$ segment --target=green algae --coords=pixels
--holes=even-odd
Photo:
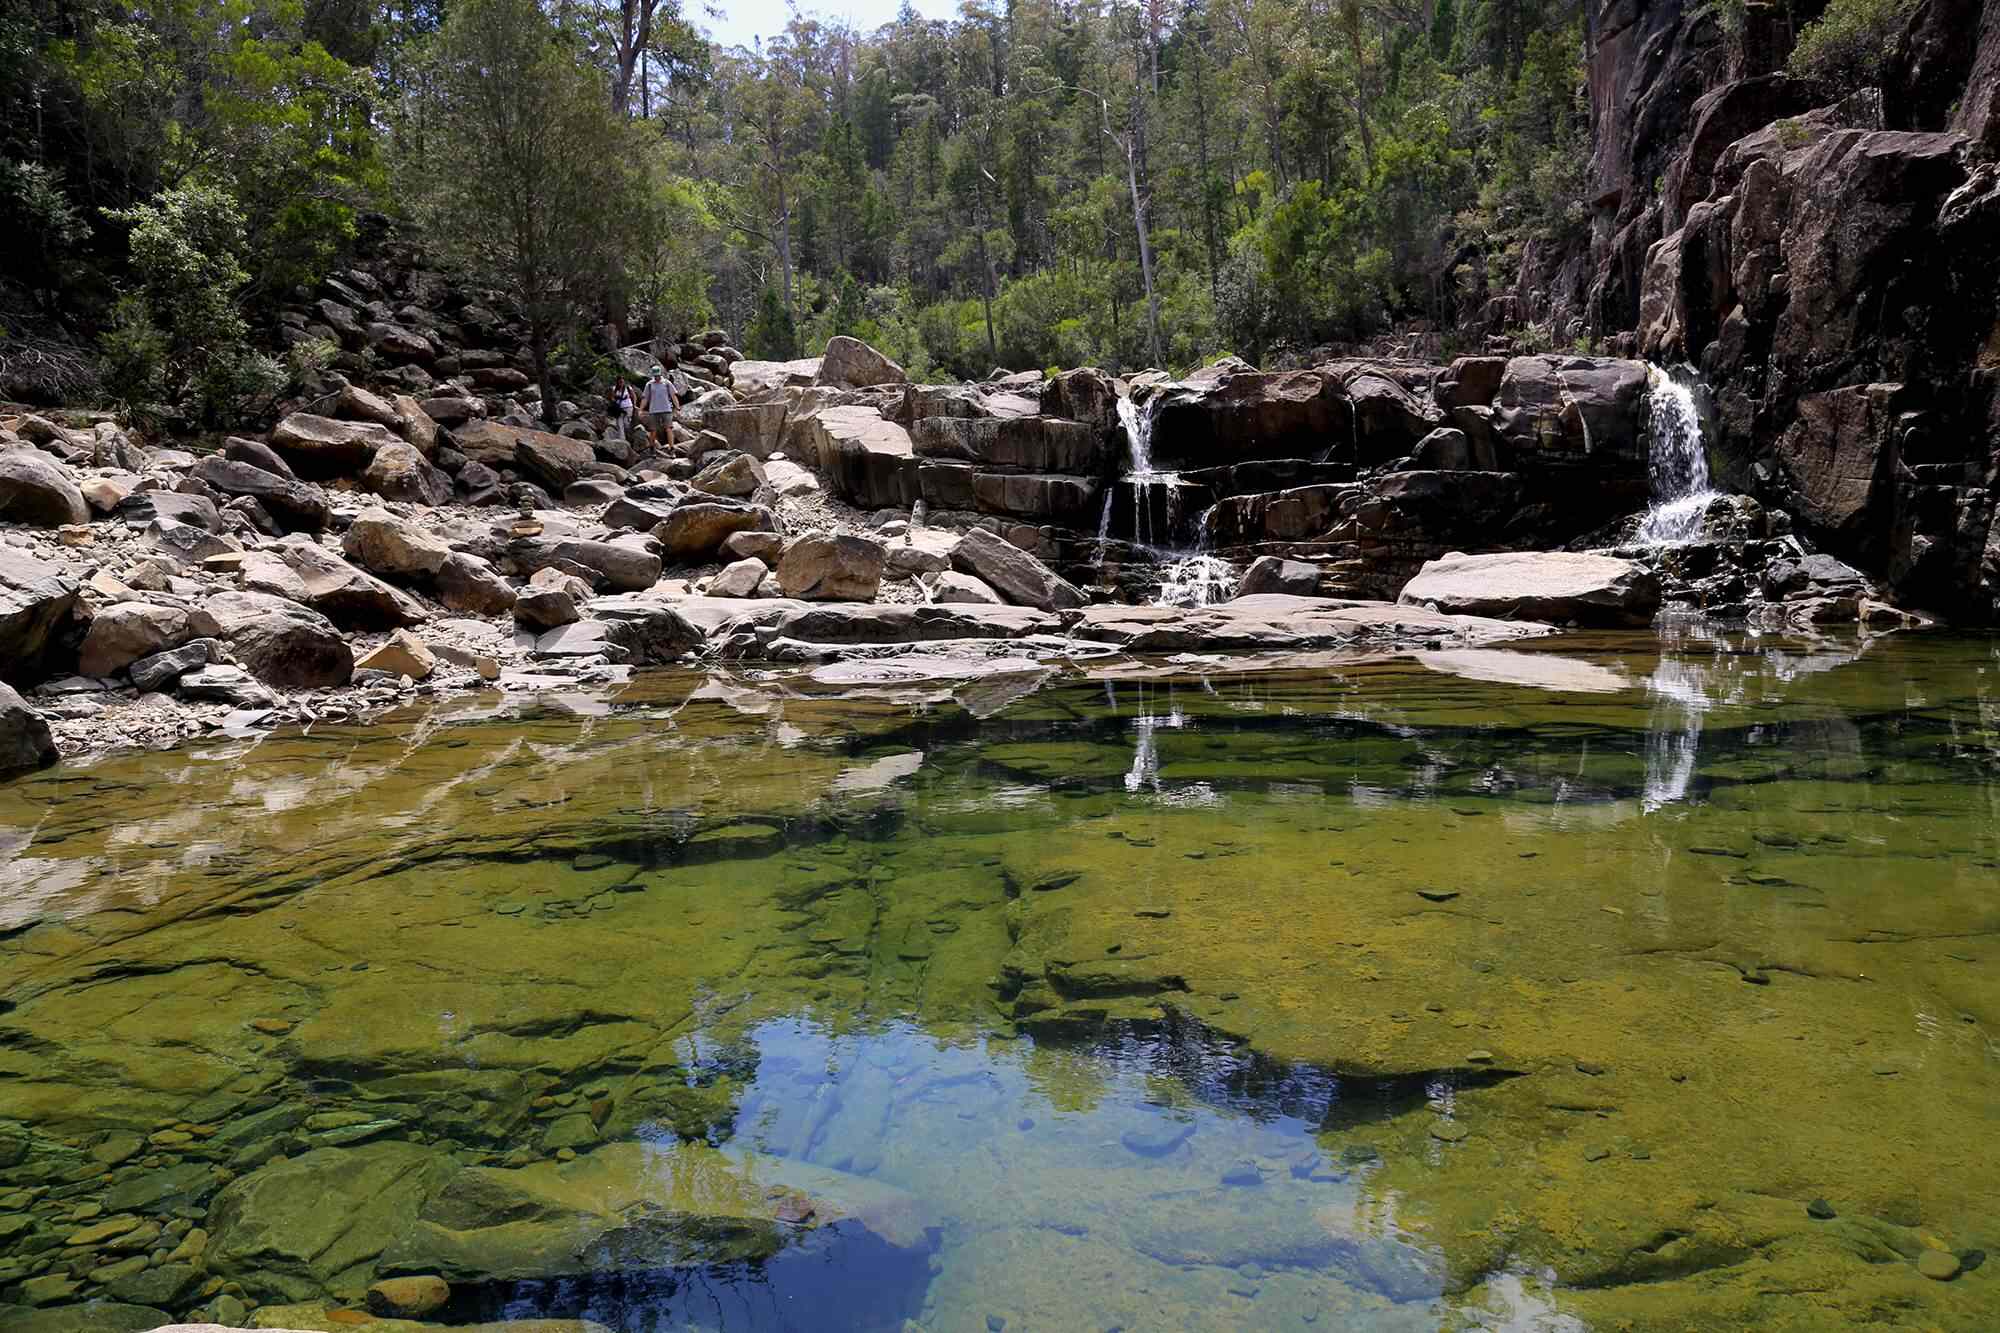
[[[0,787],[0,823],[13,850],[0,915],[0,1164],[31,1191],[0,1241],[0,1288],[91,1269],[57,1231],[89,1204],[211,1227],[316,1163],[331,1193],[386,1162],[403,1204],[319,1247],[304,1219],[210,1248],[202,1271],[269,1303],[351,1301],[454,1172],[586,1171],[639,1143],[717,1144],[855,1181],[883,1182],[942,1214],[935,1259],[904,1311],[928,1327],[1236,1327],[1315,1319],[1388,1328],[1472,1324],[1521,1305],[1604,1328],[1823,1327],[1888,1318],[1935,1328],[1990,1327],[2000,1300],[1984,1267],[1936,1283],[1916,1270],[1924,1250],[1991,1248],[2000,878],[1992,660],[1983,642],[1925,637],[1846,646],[1680,644],[1602,636],[1546,646],[1614,678],[1578,692],[1411,664],[1052,686],[992,716],[657,676],[608,717],[423,717],[402,728],[278,736],[252,748],[109,759]],[[1172,1115],[1202,1127],[1155,1159],[1120,1144]],[[451,1251],[454,1277],[478,1276],[478,1246]],[[762,1216],[750,1254],[783,1251]]]

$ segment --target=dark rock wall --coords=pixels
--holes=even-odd
[[[1827,91],[1781,73],[1797,30],[1812,13],[1751,4],[1744,33],[1732,41],[1708,8],[1683,0],[1619,0],[1589,8],[1586,52],[1593,121],[1593,222],[1583,295],[1575,297],[1574,265],[1549,262],[1527,276],[1548,309],[1651,361],[1692,363],[1709,379],[1718,409],[1712,463],[1722,482],[1793,512],[1808,537],[1886,577],[1898,598],[1963,620],[2000,616],[2000,539],[1994,504],[2000,469],[2000,150],[2000,0],[1922,0],[1892,46],[1880,89]]]

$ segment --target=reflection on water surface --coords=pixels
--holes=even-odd
[[[382,1277],[439,1275],[450,1295],[407,1328],[546,1316],[618,1329],[1537,1328],[1993,1327],[1995,1129],[1996,721],[1990,644],[1945,636],[1809,644],[1688,634],[1245,670],[1222,663],[1119,669],[964,702],[935,680],[891,695],[771,678],[654,677],[586,715],[455,709],[397,724],[78,765],[0,787],[0,1329],[147,1328],[169,1313],[326,1330],[352,1326]]]

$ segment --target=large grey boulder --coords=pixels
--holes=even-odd
[[[619,591],[642,591],[657,583],[663,571],[662,558],[638,543],[644,539],[628,538],[620,541],[524,539],[510,545],[506,553],[521,573],[530,575],[544,568],[566,564],[577,565],[603,576],[604,585]]]
[[[706,494],[732,498],[746,498],[755,494],[766,482],[765,472],[756,459],[747,453],[739,452],[732,456],[715,461],[702,469],[690,482],[692,489]]]
[[[1400,604],[1431,606],[1442,612],[1519,620],[1564,621],[1598,625],[1648,625],[1660,603],[1659,581],[1651,569],[1631,560],[1596,554],[1553,552],[1526,552],[1477,555],[1453,554],[1427,563],[1400,593]]]
[[[342,549],[347,558],[374,573],[394,577],[421,577],[437,574],[452,553],[448,544],[430,532],[383,509],[376,508],[365,511],[354,519],[343,539]]]
[[[781,362],[746,360],[738,361],[729,367],[731,386],[747,401],[755,403],[782,396],[787,387],[809,386],[816,382],[822,367],[821,357]]]
[[[80,647],[78,670],[83,676],[108,677],[138,660],[213,633],[216,625],[206,614],[177,607],[140,601],[123,601],[100,609],[93,618]]]
[[[451,478],[431,463],[414,444],[396,442],[382,446],[362,474],[362,484],[369,492],[388,499],[437,507],[450,503],[453,494]]]
[[[399,441],[394,433],[382,425],[371,422],[340,421],[309,413],[294,413],[280,421],[272,433],[270,443],[303,478],[324,479],[353,473],[365,467],[381,447]]]
[[[700,415],[700,427],[718,432],[731,446],[761,461],[781,446],[785,434],[788,406],[786,399],[781,396],[764,402],[739,405],[705,407]]]
[[[58,753],[47,721],[9,686],[0,683],[0,776],[12,773],[46,766],[56,761]]]
[[[1318,592],[1320,573],[1319,566],[1306,562],[1289,560],[1274,556],[1262,556],[1253,561],[1246,570],[1238,586],[1237,596],[1251,596],[1271,593],[1313,597]]]
[[[499,616],[511,613],[517,598],[516,590],[481,557],[461,552],[451,552],[433,575],[432,587],[439,601],[449,609],[470,615]]]
[[[560,435],[537,431],[517,431],[512,461],[525,475],[543,485],[551,494],[560,495],[572,484],[579,480],[596,461],[595,450],[590,443]]]
[[[252,497],[288,531],[318,532],[326,526],[330,512],[326,496],[319,488],[266,470],[250,463],[217,456],[200,459],[192,473],[193,477],[217,492],[230,497]]]
[[[306,689],[345,684],[352,675],[353,658],[348,644],[331,622],[309,608],[284,598],[251,591],[228,591],[210,598],[204,608],[218,623],[220,635],[238,662],[263,682],[281,688]]]
[[[38,683],[48,675],[60,651],[61,635],[73,618],[81,590],[79,583],[53,566],[11,546],[0,543],[0,679],[22,686]]]
[[[805,446],[836,492],[862,509],[909,508],[919,496],[918,464],[910,434],[902,426],[884,419],[879,411],[863,405],[826,408],[805,419]]]
[[[822,384],[855,388],[907,383],[908,377],[902,367],[881,352],[855,338],[843,335],[828,340],[816,380]]]
[[[14,448],[0,451],[0,520],[47,528],[89,522],[90,507],[66,468],[49,455],[36,449]]]
[[[872,601],[879,588],[885,565],[885,551],[879,542],[856,536],[808,533],[787,544],[776,566],[777,583],[785,596],[818,601]]]
[[[1012,604],[1047,611],[1083,607],[1088,601],[1084,594],[1035,557],[983,528],[969,530],[952,551],[952,567],[985,581]]]
[[[157,489],[132,491],[117,503],[116,516],[131,527],[144,528],[153,522],[176,523],[198,527],[212,533],[220,533],[224,525],[215,503],[206,496]]]
[[[777,526],[774,516],[762,507],[719,502],[681,504],[653,529],[653,534],[660,542],[667,559],[697,563],[712,558],[730,535],[740,531],[775,531]]]
[[[930,576],[927,586],[931,602],[939,604],[990,605],[1004,604],[1004,599],[986,582],[974,576],[951,570],[945,570]]]
[[[428,620],[430,614],[407,594],[353,565],[339,555],[306,539],[292,538],[276,544],[272,551],[304,581],[305,604],[347,630],[380,630],[410,627]]]

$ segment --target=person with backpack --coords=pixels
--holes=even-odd
[[[630,387],[623,378],[619,378],[609,400],[609,410],[616,423],[616,434],[621,440],[627,437],[635,410],[635,402]]]

